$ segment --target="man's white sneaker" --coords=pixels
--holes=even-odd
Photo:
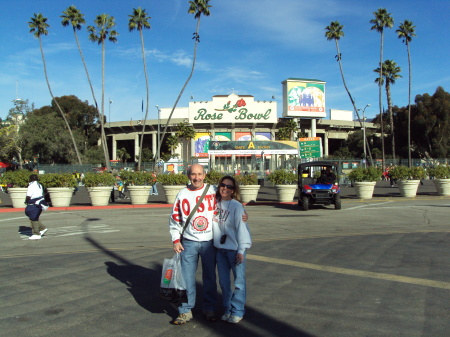
[[[41,235],[33,235],[29,237],[29,240],[37,240],[41,239]]]
[[[43,229],[45,230],[40,231],[40,235],[43,236],[48,230],[48,228]]]
[[[235,324],[241,321],[243,317],[233,316],[232,314],[228,320],[229,323],[233,323]]]

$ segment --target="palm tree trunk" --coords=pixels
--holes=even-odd
[[[408,54],[408,60],[409,78],[408,99],[408,120],[407,125],[408,131],[407,129],[408,147],[408,165],[410,169],[412,167],[411,146],[411,132],[410,128],[411,118],[411,88],[412,80],[411,69],[411,65],[410,50],[408,40],[406,39],[407,50]]]
[[[340,54],[341,56],[338,41],[339,40],[335,39],[336,46],[341,76],[343,83],[344,86],[350,99],[352,104],[358,120],[360,124],[361,130],[363,127],[363,125],[360,118],[358,110],[350,92],[346,84],[345,78],[344,77],[342,64]],[[367,149],[367,154],[370,160],[371,166],[373,166],[373,161],[370,149],[370,146],[367,137],[367,132],[365,142]],[[367,160],[367,157],[363,159]]]
[[[382,153],[382,167],[383,173],[385,170],[385,156],[384,135],[384,128],[382,102],[382,87],[381,83],[382,79],[383,53],[383,30],[380,35],[381,35],[380,52],[380,69],[379,80],[380,78],[379,85],[379,110],[380,114],[381,130]]]
[[[194,52],[192,66],[190,74],[180,92],[177,98],[169,116],[164,129],[161,135],[160,140],[158,146],[158,153],[160,153],[161,144],[167,129],[168,125],[169,124],[174,111],[186,87],[193,75],[195,66],[197,52],[198,42],[198,33],[200,25],[200,20],[201,16],[198,17],[198,18],[195,35],[196,36],[194,46]]]
[[[106,42],[102,41],[102,85],[101,106],[101,113],[100,117],[101,133],[101,137],[104,148],[105,147],[107,146],[106,141],[106,139],[104,127],[104,90],[105,58],[105,43]],[[105,152],[104,150],[105,160],[105,164],[108,172],[111,170],[109,157],[106,150]]]
[[[390,122],[390,130],[392,142],[392,151],[393,161],[395,164],[396,159],[395,148],[395,134],[393,116],[392,105],[392,101],[390,87],[389,81],[386,80],[386,87],[387,101],[389,114]]]
[[[149,102],[149,90],[148,77],[146,64],[145,53],[144,40],[143,36],[142,29],[139,29],[141,41],[142,55],[144,68],[144,72],[146,84],[146,111],[144,119],[141,137],[140,148],[138,163],[138,168],[136,169],[140,171],[141,167],[142,151],[143,149],[144,135],[146,123],[146,120],[148,116]]]
[[[84,57],[81,48],[75,27],[73,29],[75,38],[80,55],[85,71],[91,91],[97,113],[97,116],[100,121],[101,118],[100,113],[98,107],[98,106],[92,84]],[[106,137],[104,132],[101,132],[102,142],[102,146],[104,153],[105,158],[109,158],[108,148],[107,146]]]
[[[74,148],[79,164],[82,165],[82,162],[73,134],[67,119],[60,106],[54,96],[52,92],[50,84],[48,78],[46,66],[45,58],[42,45],[42,41],[40,37],[39,36],[39,41],[41,54],[43,62],[44,72],[48,89],[53,101],[54,101],[58,108],[64,120],[68,130],[73,143]]]

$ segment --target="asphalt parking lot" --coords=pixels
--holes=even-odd
[[[162,260],[173,255],[167,225],[169,209],[162,207],[129,209],[123,208],[46,211],[41,218],[49,229],[47,235],[37,242],[28,240],[31,230],[23,212],[0,212],[0,336],[258,336],[422,336],[445,337],[450,329],[450,198],[423,194],[411,199],[383,195],[363,202],[350,196],[343,199],[342,210],[337,211],[330,207],[318,207],[306,212],[299,211],[295,204],[263,204],[247,207],[254,246],[248,252],[247,278],[248,288],[247,312],[243,321],[236,325],[223,322],[206,322],[198,310],[194,311],[194,321],[182,326],[169,324],[176,315],[176,309],[158,299]],[[198,287],[202,286],[198,271]]]

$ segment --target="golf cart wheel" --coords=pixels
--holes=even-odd
[[[307,196],[301,196],[301,198],[299,200],[299,205],[301,210],[306,211],[309,209],[309,197]]]
[[[341,199],[339,194],[336,194],[334,198],[334,202],[335,208],[336,210],[340,210],[341,208]]]

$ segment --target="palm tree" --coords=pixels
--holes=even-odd
[[[115,25],[114,17],[106,14],[102,14],[97,16],[94,22],[97,28],[88,25],[87,29],[89,33],[89,38],[92,42],[96,42],[102,46],[102,86],[101,109],[100,119],[102,139],[104,141],[106,138],[104,128],[104,87],[105,55],[105,45],[106,39],[113,43],[117,42],[116,36],[120,35],[116,31],[112,29]],[[110,166],[109,155],[106,159],[106,166],[108,171],[110,171]]]
[[[411,134],[410,130],[411,110],[411,86],[412,84],[411,65],[410,47],[409,45],[412,39],[415,35],[415,27],[411,21],[406,20],[400,24],[399,29],[396,30],[399,39],[400,38],[404,40],[402,41],[406,44],[408,57],[408,70],[409,74],[408,91],[408,120],[407,124],[408,152],[408,165],[411,169],[412,164],[411,151]]]
[[[128,16],[130,17],[128,26],[130,32],[136,29],[139,31],[141,42],[142,56],[144,68],[144,72],[146,84],[146,110],[142,130],[140,146],[138,164],[138,170],[140,170],[141,164],[142,153],[146,120],[148,115],[149,103],[149,90],[148,77],[146,65],[145,52],[143,32],[143,29],[151,29],[149,21],[150,17],[148,17],[146,11],[138,7],[138,9],[133,9],[133,14]]]
[[[70,135],[79,164],[82,165],[82,162],[75,139],[67,119],[65,115],[57,101],[54,96],[52,92],[48,77],[45,58],[42,43],[41,35],[48,35],[48,31],[47,28],[50,27],[47,22],[47,18],[40,13],[34,13],[34,16],[28,24],[30,29],[30,33],[33,33],[34,37],[38,38],[40,47],[41,54],[43,62],[44,72],[46,81],[50,94],[52,98],[60,112],[64,120]]]
[[[181,142],[178,136],[174,134],[175,135],[169,135],[166,140],[166,144],[170,152],[172,158],[173,153],[179,145]]]
[[[340,52],[339,45],[338,41],[344,36],[343,26],[337,21],[332,21],[329,26],[324,29],[326,30],[325,37],[329,40],[335,40],[337,54],[335,57],[339,63],[339,66],[342,80],[345,88],[353,106],[355,112],[360,123],[360,127],[363,127],[359,113],[359,109],[357,109],[355,102],[347,86],[344,75],[343,71],[342,62],[342,55]],[[373,165],[372,157],[371,153],[369,143],[366,135],[366,141],[365,143],[367,147],[367,153],[369,157],[372,167]]]
[[[65,27],[70,24],[72,26],[75,38],[80,55],[85,71],[91,91],[94,103],[96,108],[97,115],[100,122],[101,118],[92,83],[90,77],[81,48],[77,34],[77,30],[81,29],[82,25],[86,23],[84,16],[73,4],[66,9],[60,17],[62,18],[62,25]],[[109,162],[109,154],[106,139],[104,132],[101,133],[102,139],[102,144],[105,160],[105,162]]]
[[[386,9],[380,8],[377,12],[373,12],[375,18],[369,21],[374,25],[371,28],[371,30],[375,30],[380,33],[381,40],[380,41],[380,62],[379,60],[380,67],[379,78],[382,78],[382,70],[383,54],[384,32],[384,28],[393,28],[394,21],[390,13],[388,13]],[[381,121],[381,129],[382,151],[382,168],[384,173],[385,165],[385,161],[384,138],[383,117],[382,98],[382,86],[379,82],[379,109]]]
[[[391,89],[391,85],[393,85],[397,79],[403,77],[399,73],[401,72],[401,68],[392,60],[385,60],[383,67],[383,72],[382,70],[383,77],[377,77],[374,82],[377,83],[381,86],[385,84],[386,93],[387,97],[388,108],[390,119],[390,129],[392,141],[392,151],[393,161],[395,162],[396,157],[395,152],[395,139],[394,124],[392,106]],[[373,71],[378,74],[380,73],[380,69],[378,68]]]
[[[209,3],[210,0],[194,0],[189,2],[190,6],[188,10],[188,14],[195,14],[194,17],[197,21],[196,30],[193,34],[194,44],[194,50],[192,66],[191,71],[176,100],[166,123],[163,131],[160,137],[158,148],[158,153],[160,153],[161,144],[174,111],[185,89],[193,75],[195,67],[197,51],[198,43],[200,42],[199,31],[201,15],[209,16],[210,12],[209,8],[212,7]]]

